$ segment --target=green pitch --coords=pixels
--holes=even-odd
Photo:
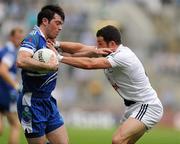
[[[110,144],[112,143],[111,140],[112,135],[116,128],[107,130],[97,129],[85,129],[69,128],[68,130],[69,134],[70,144]],[[137,143],[138,144],[180,144],[180,131],[179,131],[172,129],[158,128],[154,128],[156,129],[153,129],[149,132],[144,135]]]
[[[115,128],[110,129],[106,130],[102,129],[88,129],[72,128],[68,128],[69,137],[70,141],[70,144],[111,144],[111,139],[112,135],[115,130]],[[137,142],[137,144],[180,144],[180,131],[179,131],[172,129],[158,128],[156,128],[152,130],[144,135],[142,139]],[[9,130],[8,127],[5,131],[5,132],[0,138],[0,144],[7,144],[7,139]],[[23,133],[21,133],[20,144],[26,144],[26,141],[23,135]]]

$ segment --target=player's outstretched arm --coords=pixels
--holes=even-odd
[[[55,46],[56,49],[64,53],[61,54],[65,56],[78,57],[96,57],[102,55],[107,55],[111,53],[112,51],[111,49],[107,48],[105,48],[97,49],[96,46],[90,46],[79,43],[71,42],[58,42],[57,40],[55,45],[54,42],[50,40],[48,40],[47,43],[47,45],[51,46],[49,48],[53,46]]]
[[[28,70],[35,71],[56,71],[58,68],[58,63],[56,58],[54,57],[52,57],[48,63],[44,63],[36,60],[32,58],[32,54],[29,52],[21,50],[22,51],[19,51],[16,63],[17,67]]]
[[[94,46],[88,46],[80,43],[72,42],[60,42],[60,47],[64,53],[65,52],[72,54],[79,52],[82,52],[92,50],[92,51],[96,50],[96,47]]]
[[[107,48],[105,48],[97,49],[96,46],[90,46],[79,43],[69,42],[61,42],[60,46],[64,52],[70,53],[71,55],[69,56],[76,57],[96,57],[100,55],[107,55],[111,53],[112,51],[111,49]]]
[[[110,68],[112,67],[108,60],[107,59],[103,57],[99,58],[95,58],[79,57],[66,57],[59,55],[59,61],[66,64],[79,68],[86,69],[101,69]]]
[[[85,51],[77,52],[73,54],[65,53],[61,54],[64,56],[77,57],[90,57],[90,58],[94,57],[98,57],[104,55],[102,56],[106,56],[110,54],[111,52],[112,54],[112,50],[111,50],[107,48],[102,48],[98,49],[89,49]]]

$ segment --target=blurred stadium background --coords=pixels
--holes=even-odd
[[[105,25],[110,24],[117,26],[120,30],[122,34],[123,45],[127,45],[134,51],[144,64],[152,85],[156,90],[164,106],[164,117],[159,125],[138,142],[138,144],[180,144],[180,87],[180,34],[180,0],[1,0],[0,3],[0,45],[2,46],[6,40],[8,32],[15,26],[22,26],[27,34],[36,22],[37,13],[44,4],[60,4],[64,9],[66,16],[65,24],[59,38],[60,40],[67,41],[81,42],[85,44],[95,45],[95,34],[97,29]],[[118,124],[124,109],[123,102],[110,85],[101,70],[92,71],[82,70],[61,64],[59,71],[59,75],[58,84],[53,94],[57,98],[67,126],[70,138],[70,143],[75,144],[102,144],[111,143],[111,137]],[[7,144],[6,140],[8,131],[8,125],[5,134],[0,139],[0,144]],[[22,139],[21,144],[26,143],[22,134]]]

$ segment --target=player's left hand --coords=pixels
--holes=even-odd
[[[12,102],[16,102],[19,95],[19,91],[15,90],[17,89],[13,89],[9,91],[10,93],[10,98]]]

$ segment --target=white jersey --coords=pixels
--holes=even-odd
[[[129,48],[122,45],[120,45],[115,52],[112,53],[106,57],[112,66],[112,68],[105,69],[105,73],[108,79],[112,85],[118,93],[123,99],[132,101],[137,102],[147,103],[151,103],[155,100],[158,99],[155,91],[152,87],[146,74],[142,64],[138,58]]]

